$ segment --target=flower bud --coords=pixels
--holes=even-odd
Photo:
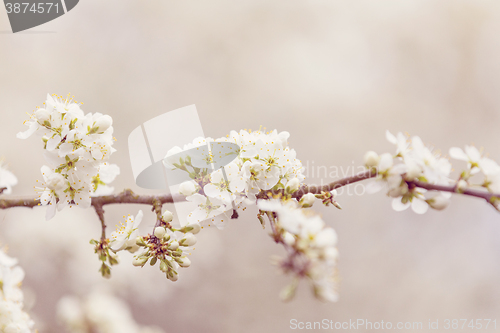
[[[156,227],[154,231],[154,236],[158,237],[156,238],[161,238],[165,235],[166,231],[167,230],[163,227]]]
[[[142,247],[146,246],[146,244],[144,240],[141,236],[138,236],[136,239],[136,244],[139,246],[144,246]]]
[[[335,198],[338,194],[337,190],[335,189],[330,191],[332,197]]]
[[[180,242],[179,244],[182,246],[190,246],[194,245],[197,241],[196,237],[191,233],[186,233],[183,238]]]
[[[162,260],[160,263],[160,270],[163,272],[167,272],[168,270],[168,266],[166,262],[164,261],[166,260]]]
[[[171,212],[167,210],[163,213],[162,218],[165,223],[168,223],[172,221],[173,220],[173,216],[172,212]]]
[[[111,276],[111,270],[109,266],[104,263],[103,263],[99,271],[100,271],[103,277],[109,279]]]
[[[294,178],[290,180],[289,180],[286,185],[286,191],[290,193],[292,193],[298,190],[300,186],[300,182],[298,178]]]
[[[169,249],[173,251],[177,250],[178,246],[179,248],[179,244],[178,242],[174,240],[175,241],[172,241],[168,247]]]
[[[110,265],[114,265],[119,264],[119,259],[118,255],[110,251],[108,258]]]
[[[150,257],[141,256],[136,258],[135,258],[132,263],[135,266],[141,266],[141,267],[145,265],[149,258]]]
[[[179,193],[185,196],[189,196],[197,192],[195,184],[191,181],[187,181],[182,183],[179,185]]]
[[[132,239],[129,239],[126,243],[125,249],[129,252],[131,253],[135,253],[138,249],[139,251],[140,246],[138,245],[137,244],[136,240]]]
[[[393,188],[390,189],[387,194],[391,197],[393,198],[397,198],[402,196],[408,193],[408,187],[406,183],[403,183],[403,185]]]
[[[324,255],[327,259],[331,260],[335,260],[338,258],[339,254],[338,249],[335,247],[326,247],[324,251]]]
[[[468,185],[466,181],[462,179],[458,181],[457,186],[457,191],[460,193],[462,193],[467,189]]]
[[[341,205],[336,201],[334,201],[332,202],[334,206],[338,209],[342,209]]]
[[[39,109],[35,112],[35,116],[39,122],[43,124],[44,122],[49,120],[50,118],[50,113],[45,109]]]
[[[295,295],[297,287],[297,281],[294,280],[291,284],[285,287],[281,290],[280,295],[281,300],[285,301],[289,301],[293,299]]]
[[[199,223],[193,223],[186,226],[181,229],[181,232],[185,233],[190,232],[194,234],[200,233],[201,227]]]
[[[310,207],[313,205],[316,198],[314,194],[312,193],[307,193],[300,199],[299,204],[300,202],[301,206],[305,208]]]
[[[288,245],[291,245],[295,243],[295,237],[289,232],[285,231],[283,234],[283,242]]]
[[[178,280],[178,275],[176,271],[172,270],[171,270],[167,272],[167,278],[172,281],[174,282]]]
[[[437,196],[431,199],[427,200],[427,203],[434,209],[438,210],[442,210],[446,208],[449,204],[450,203],[449,199],[445,197],[442,195],[437,195]]]
[[[376,152],[372,151],[368,151],[364,156],[364,163],[367,168],[377,167],[379,160],[379,156]]]
[[[179,261],[177,261],[180,266],[183,267],[187,268],[188,267],[192,264],[191,263],[190,259],[185,256],[182,256]]]
[[[157,257],[155,256],[153,257],[152,257],[150,261],[150,265],[153,266],[155,265],[157,261]]]
[[[183,252],[181,249],[179,249],[175,250],[176,251],[170,253],[171,256],[176,258],[180,258],[182,256]]]
[[[97,128],[96,132],[98,133],[102,133],[106,131],[112,124],[112,118],[108,115],[104,115],[98,118],[97,118],[93,126]]]

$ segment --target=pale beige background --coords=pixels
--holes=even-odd
[[[5,10],[0,10],[0,131],[0,153],[21,180],[14,193],[30,195],[43,161],[37,140],[18,141],[15,137],[28,113],[43,102],[47,92],[75,94],[84,103],[84,111],[109,113],[114,119],[117,152],[112,157],[123,171],[115,183],[116,188],[136,188],[131,175],[127,147],[127,134],[141,123],[159,114],[195,103],[207,136],[223,136],[232,129],[264,127],[290,131],[290,142],[302,160],[316,165],[345,166],[359,165],[366,150],[388,151],[394,149],[385,140],[385,129],[415,134],[446,152],[450,147],[476,143],[500,161],[498,128],[500,124],[500,3],[496,1],[320,1],[290,0],[256,1],[84,0],[68,15],[24,33],[10,34]],[[310,321],[326,318],[338,321],[362,318],[374,321],[420,321],[468,318],[495,318],[500,311],[500,215],[480,200],[455,197],[449,210],[418,216],[409,211],[398,213],[390,209],[390,200],[382,194],[339,197],[343,210],[317,208],[339,235],[341,287],[339,303],[326,305],[313,299],[304,283],[295,301],[283,305],[276,295],[286,282],[269,263],[269,255],[281,253],[262,230],[250,209],[226,231],[210,230],[201,234],[192,267],[182,272],[181,281],[173,285],[155,268],[128,274],[117,269],[108,285],[129,301],[138,322],[160,325],[170,332],[288,332],[290,319]],[[61,295],[77,291],[84,296],[99,277],[88,237],[99,237],[98,221],[92,211],[71,210],[58,216],[55,221],[43,222],[43,211],[18,209],[0,213],[0,241],[10,244],[10,254],[19,257],[28,274],[24,286],[37,297],[32,312],[46,332],[61,332],[54,319],[55,303]],[[112,225],[125,213],[135,214],[140,207],[118,206],[107,209],[107,217]],[[67,265],[78,266],[87,259],[90,270],[76,284]],[[69,260],[73,247],[83,248],[79,258]],[[131,281],[145,290],[122,287]],[[52,249],[61,242],[66,244],[64,251]],[[129,266],[129,258],[123,258],[121,266]],[[76,242],[60,239],[77,236]],[[44,232],[51,228],[68,232]]]

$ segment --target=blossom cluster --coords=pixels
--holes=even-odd
[[[339,204],[333,200],[336,191],[317,194],[308,193],[299,198],[292,197],[300,188],[304,178],[302,162],[297,158],[295,150],[288,146],[289,133],[275,130],[267,132],[261,131],[241,130],[240,132],[232,131],[226,138],[197,138],[182,148],[174,147],[167,154],[164,161],[165,166],[172,170],[181,170],[188,173],[191,179],[180,184],[179,193],[186,196],[186,200],[195,204],[197,208],[188,215],[188,223],[204,223],[213,224],[222,229],[229,216],[228,211],[235,211],[245,205],[257,203],[260,210],[258,218],[265,227],[263,216],[267,215],[274,232],[274,238],[288,250],[288,257],[280,261],[280,265],[285,273],[294,275],[294,282],[282,292],[283,299],[290,299],[294,294],[298,281],[302,278],[308,278],[312,285],[315,295],[322,300],[335,301],[337,297],[336,265],[337,261],[337,235],[319,216],[306,209],[312,206],[316,198],[321,198],[326,205],[331,203],[340,208]],[[201,166],[193,161],[201,159],[196,154],[196,147],[210,146],[212,151],[204,153],[207,164],[216,164],[217,150],[224,150],[217,145],[232,142],[237,148],[233,151],[230,147],[227,153],[219,151],[220,158],[229,155],[233,157],[232,161],[214,171]]]
[[[7,333],[31,333],[34,326],[34,323],[29,316],[23,309],[23,293],[20,288],[24,275],[23,269],[17,265],[17,259],[9,257],[3,250],[0,250],[0,331]]]
[[[286,132],[241,130],[240,132],[232,131],[228,136],[216,139],[208,138],[197,138],[183,147],[173,147],[166,155],[164,163],[171,170],[179,169],[188,172],[191,179],[179,185],[179,191],[189,201],[196,205],[196,209],[189,214],[186,220],[190,223],[199,223],[205,221],[222,229],[231,215],[226,213],[238,209],[249,203],[255,203],[258,195],[261,191],[282,189],[290,179],[296,178],[301,182],[305,178],[302,172],[302,162],[297,159],[295,150],[290,148],[287,141],[290,135]],[[217,145],[225,143],[233,144],[238,148],[225,155],[230,155],[235,158],[226,165],[216,170],[201,168],[191,162],[197,156],[184,155],[179,158],[179,153],[191,150],[196,147],[211,145],[212,150],[217,149]],[[214,151],[208,153],[209,163],[214,163]]]
[[[451,185],[456,193],[462,193],[472,186],[479,186],[485,188],[491,193],[500,193],[500,166],[493,160],[485,156],[475,146],[466,146],[464,150],[454,147],[449,150],[450,157],[454,159],[467,162],[467,169],[462,172],[456,181],[451,179],[452,166],[449,159],[443,156],[432,147],[426,147],[418,136],[410,137],[401,133],[394,135],[387,131],[386,136],[387,140],[396,146],[395,154],[385,153],[380,155],[372,151],[367,152],[364,157],[365,166],[376,174],[375,181],[367,185],[367,192],[376,192],[385,187],[389,196],[394,198],[391,206],[398,212],[411,206],[413,211],[419,214],[424,214],[430,207],[437,210],[442,210],[450,204],[451,191],[427,191],[423,188],[415,185],[414,181],[437,185],[447,186]],[[479,185],[472,182],[472,177],[480,173],[485,177]],[[496,197],[491,198],[497,201],[491,202],[499,210],[500,203]]]
[[[500,166],[493,160],[487,157],[475,147],[466,145],[464,151],[460,148],[456,147],[451,148],[449,152],[451,157],[458,160],[467,162],[467,169],[461,173],[457,186],[458,191],[462,192],[467,188],[476,185],[483,187],[492,193],[500,193]],[[481,184],[473,184],[471,179],[474,175],[478,175],[482,174],[483,178]],[[495,206],[499,209],[499,202],[495,202]]]
[[[178,228],[174,228],[171,223],[173,219],[173,215],[170,211],[166,210],[158,218],[158,224],[154,229],[153,234],[148,234],[140,237],[139,228],[144,213],[140,210],[136,216],[129,215],[124,223],[120,223],[112,234],[110,239],[105,239],[100,241],[92,240],[91,244],[95,245],[95,251],[99,256],[102,263],[100,271],[104,277],[110,277],[110,266],[120,263],[117,253],[124,250],[134,253],[141,249],[140,253],[136,254],[132,263],[134,266],[143,267],[147,262],[152,266],[159,262],[159,268],[166,276],[170,281],[178,281],[179,268],[186,268],[190,266],[191,262],[188,256],[192,247],[197,241],[195,235],[202,229],[198,223],[190,224],[186,226]]]
[[[258,207],[260,211],[268,216],[275,229],[275,239],[283,244],[287,250],[287,257],[278,261],[285,274],[294,274],[294,281],[282,291],[281,296],[285,301],[293,297],[300,278],[307,277],[311,283],[315,296],[323,300],[334,302],[338,299],[337,284],[338,284],[337,269],[338,252],[337,247],[337,235],[333,228],[327,226],[320,216],[303,207],[311,207],[316,195],[309,193],[298,202],[296,199],[281,196],[267,200],[258,200]]]
[[[102,291],[94,291],[83,299],[73,296],[66,296],[60,299],[57,306],[57,317],[68,333],[88,333],[92,332],[109,333],[163,333],[164,331],[157,327],[139,325],[134,319],[130,309],[124,301],[112,295]]]
[[[452,167],[448,159],[442,156],[434,148],[425,146],[417,135],[410,138],[402,133],[398,133],[396,137],[387,130],[386,135],[388,141],[396,146],[395,154],[387,153],[379,155],[372,151],[367,152],[364,157],[365,166],[377,173],[375,181],[367,185],[367,192],[374,193],[386,187],[388,195],[393,198],[392,207],[397,211],[404,210],[411,206],[412,210],[419,214],[425,213],[429,207],[440,210],[448,206],[451,193],[447,192],[437,192],[429,193],[424,189],[409,185],[411,181],[416,180],[438,185],[450,185],[450,176]]]
[[[120,173],[117,165],[110,165],[107,161],[115,150],[112,146],[114,140],[113,135],[112,117],[98,113],[84,113],[81,108],[81,103],[77,103],[69,95],[65,98],[55,95],[47,95],[47,99],[42,108],[37,108],[25,123],[28,127],[27,131],[16,134],[18,138],[25,139],[34,134],[40,137],[43,143],[44,156],[49,166],[44,165],[41,169],[43,180],[42,187],[37,189],[41,192],[40,201],[42,205],[48,206],[46,218],[50,219],[56,214],[56,208],[60,210],[73,203],[83,208],[88,208],[91,203],[91,194],[108,194],[114,190],[107,185]]]

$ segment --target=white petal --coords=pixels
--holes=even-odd
[[[465,146],[465,152],[468,156],[473,162],[477,162],[480,160],[481,156],[480,152],[479,151],[476,147],[472,146]]]
[[[394,198],[392,202],[392,208],[396,211],[401,211],[406,210],[409,206],[410,208],[410,202],[408,202],[405,204],[402,203],[401,198]]]
[[[467,161],[468,159],[467,155],[464,152],[461,148],[456,147],[452,147],[451,149],[450,147],[449,153],[452,158],[459,160]]]
[[[59,148],[59,157],[63,157],[67,155],[72,152],[73,148],[73,145],[69,143],[65,142],[66,143],[61,144]]]
[[[18,132],[16,136],[17,138],[22,139],[26,139],[32,135],[34,133],[35,133],[39,126],[38,123],[34,122],[32,122],[27,130],[23,132]]]
[[[140,209],[135,217],[133,225],[133,229],[137,229],[140,224],[143,218],[143,211],[141,210]]]
[[[389,142],[393,144],[397,144],[397,140],[395,136],[391,133],[390,134],[389,130],[386,130],[386,138]]]
[[[367,193],[371,194],[379,192],[384,186],[386,184],[381,180],[378,180],[367,183],[365,188]]]
[[[56,212],[56,204],[54,200],[52,203],[52,204],[47,205],[46,216],[46,221],[47,221],[51,219],[55,216]]]
[[[17,264],[18,260],[16,258],[12,258],[10,257],[2,251],[0,251],[0,265],[2,266],[11,267]]]
[[[422,199],[413,198],[411,205],[414,212],[418,214],[423,214],[426,212],[427,212],[429,206],[428,205],[425,201],[421,200]]]
[[[391,154],[389,153],[385,153],[381,155],[380,158],[378,169],[379,171],[383,172],[389,169],[393,166],[393,158]]]
[[[46,147],[47,150],[50,151],[54,150],[61,141],[61,138],[57,135],[53,137],[49,139],[48,139]]]
[[[99,176],[101,180],[102,181],[106,183],[111,183],[116,177],[116,176],[120,174],[120,170],[119,165],[106,163],[105,165],[101,163],[99,170]]]
[[[122,250],[124,246],[126,243],[126,239],[124,238],[119,240],[118,239],[111,243],[111,244],[110,248],[115,251],[117,251]]]

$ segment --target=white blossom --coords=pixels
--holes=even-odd
[[[0,249],[0,332],[13,333],[31,333],[34,326],[34,323],[29,316],[23,309],[23,294],[20,288],[24,275],[23,269],[17,265],[17,260],[6,255],[4,251]]]
[[[112,134],[113,130],[111,117],[97,113],[84,113],[81,109],[79,104],[69,97],[65,98],[54,95],[48,95],[44,106],[32,114],[26,124],[29,128],[26,132],[18,133],[18,138],[26,139],[34,134],[40,137],[44,143],[44,156],[49,166],[43,168],[42,173],[46,187],[41,189],[41,205],[49,205],[46,217],[49,219],[55,215],[55,201],[59,210],[73,203],[83,208],[90,207],[90,197],[94,191],[97,195],[110,194],[114,189],[107,186],[119,172],[119,167],[105,163],[114,151]],[[65,188],[57,188],[63,183]]]
[[[425,146],[419,137],[415,136],[410,139],[401,133],[394,136],[390,132],[386,132],[386,136],[389,141],[396,145],[396,154],[385,153],[380,156],[376,165],[377,169],[377,174],[374,181],[368,184],[366,188],[368,193],[374,193],[387,186],[387,194],[393,198],[392,207],[397,211],[401,211],[406,209],[411,206],[413,211],[419,214],[423,214],[428,210],[429,206],[436,209],[442,209],[448,205],[449,193],[442,192],[439,197],[432,198],[426,197],[426,190],[408,186],[408,182],[416,180],[439,185],[449,185],[450,181],[451,165],[449,161],[431,148]],[[373,162],[375,155],[369,154],[373,156]]]
[[[297,253],[290,251],[288,257],[283,259],[281,263],[285,273],[300,274],[306,274],[309,278],[317,297],[323,300],[335,302],[338,298],[337,289],[336,269],[338,254],[336,247],[337,243],[337,233],[331,228],[327,227],[323,220],[317,215],[309,214],[303,209],[301,209],[295,200],[282,201],[275,199],[269,200],[259,200],[257,204],[262,211],[275,212],[278,217],[276,227],[281,230],[283,243],[296,249]]]
[[[119,251],[135,245],[136,239],[138,235],[138,228],[142,220],[143,216],[142,210],[140,210],[136,216],[128,215],[127,219],[124,224],[120,222],[120,225],[117,225],[117,229],[111,235],[111,241],[110,245],[111,249],[115,251]]]
[[[237,199],[235,195],[245,190],[245,181],[239,170],[239,169],[236,163],[231,163],[224,167],[224,171],[221,169],[217,170],[210,175],[210,183],[204,186],[204,192],[209,197],[218,199],[227,204],[229,204]]]

